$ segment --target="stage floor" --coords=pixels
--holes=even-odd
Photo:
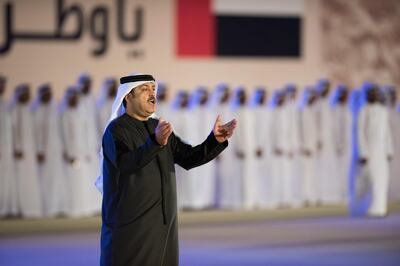
[[[380,265],[400,265],[400,214],[398,206],[394,206],[389,217],[379,219],[353,218],[346,216],[345,209],[341,207],[253,212],[213,212],[185,213],[180,215],[180,253],[181,265],[198,266],[224,265],[228,266],[259,265],[319,265]],[[99,265],[99,236],[98,232],[99,218],[89,218],[87,219],[69,219],[22,221],[9,220],[0,222],[0,266],[36,265],[54,265],[58,266],[83,265]]]

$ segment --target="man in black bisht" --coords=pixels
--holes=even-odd
[[[156,108],[156,92],[157,84],[151,75],[138,74],[121,78],[117,96],[114,103],[110,121],[104,132],[102,145],[103,151],[103,171],[96,183],[99,189],[103,189],[101,248],[101,265],[126,265],[153,266],[160,265],[173,266],[179,264],[178,245],[178,233],[176,191],[176,182],[174,164],[178,164],[187,170],[209,162],[224,150],[228,145],[227,139],[231,137],[237,124],[235,119],[221,126],[221,117],[218,116],[211,132],[204,142],[194,147],[185,143],[173,132],[172,125],[161,118],[157,119],[153,118]]]

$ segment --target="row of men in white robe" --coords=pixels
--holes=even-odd
[[[81,217],[99,214],[101,210],[101,195],[94,186],[94,182],[99,170],[99,150],[102,130],[108,119],[112,103],[117,87],[116,81],[108,78],[104,83],[97,105],[91,91],[91,78],[84,73],[78,80],[76,85],[68,88],[62,101],[59,106],[54,99],[50,86],[46,84],[41,86],[34,101],[30,101],[31,93],[29,85],[21,85],[16,88],[11,104],[2,99],[6,83],[5,79],[1,77],[0,110],[0,217],[25,217],[29,218],[62,216]]]
[[[271,208],[323,204],[341,204],[346,202],[353,186],[348,176],[352,155],[351,134],[355,119],[351,119],[351,113],[345,96],[343,103],[338,104],[344,88],[338,88],[332,96],[328,82],[320,81],[315,88],[305,88],[302,99],[297,98],[297,89],[290,84],[269,97],[263,88],[255,89],[252,99],[247,99],[245,88],[237,88],[232,94],[225,84],[220,84],[209,98],[206,88],[198,88],[190,95],[180,90],[172,103],[167,103],[167,91],[163,83],[159,84],[157,113],[173,123],[175,132],[192,144],[198,144],[209,134],[216,115],[220,113],[225,121],[234,117],[239,120],[239,127],[228,148],[217,160],[189,172],[177,166],[178,195],[180,208],[199,209],[214,207],[233,209]],[[51,95],[51,89],[46,85],[42,86],[34,102],[29,104],[29,86],[20,86],[16,91],[10,108],[0,99],[0,139],[1,143],[0,160],[0,216],[15,216],[32,217],[64,215],[76,217],[100,213],[101,195],[95,190],[93,184],[98,171],[98,154],[102,132],[107,122],[116,91],[116,81],[108,78],[102,87],[97,105],[92,94],[90,77],[82,74],[75,87],[68,88],[58,109]],[[399,169],[392,170],[392,194],[398,197]],[[392,125],[398,125],[399,116],[392,104],[391,111]],[[393,166],[398,156],[393,156]],[[353,113],[357,119],[359,112]]]
[[[166,102],[165,89],[159,88],[158,115],[172,121],[176,133],[192,144],[200,143],[210,131],[210,127],[217,114],[221,114],[224,120],[228,121],[234,117],[240,122],[228,148],[213,162],[188,172],[177,167],[178,192],[179,206],[184,209],[200,209],[214,207],[233,209],[242,209],[292,207],[315,205],[345,204],[354,198],[354,176],[350,175],[350,169],[359,169],[352,166],[354,150],[365,150],[365,145],[380,145],[388,140],[386,136],[381,139],[368,139],[360,142],[352,137],[358,127],[363,128],[352,116],[352,110],[348,100],[348,90],[343,86],[339,86],[332,92],[328,81],[322,79],[315,86],[306,88],[299,100],[295,86],[291,85],[276,91],[269,100],[265,89],[259,88],[254,91],[252,99],[247,99],[245,88],[237,88],[232,94],[225,84],[218,85],[214,92],[209,98],[205,88],[199,87],[190,95],[183,91],[179,92],[171,104]],[[391,124],[384,122],[378,128],[387,129],[388,134],[395,130],[400,133],[400,116],[393,103],[388,106],[379,105],[385,114],[390,109],[391,117]],[[400,200],[399,169],[392,170],[392,179],[393,187],[391,195],[392,200]],[[389,143],[378,157],[392,156],[391,165],[395,165],[396,158],[393,154],[393,144]],[[378,115],[379,119],[368,125],[374,129],[380,118],[385,121],[385,116]],[[379,167],[380,179],[383,170]],[[400,148],[397,142],[396,150]]]

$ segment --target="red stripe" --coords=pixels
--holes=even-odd
[[[215,52],[215,19],[211,11],[211,0],[176,0],[177,17],[176,30],[177,55],[182,56],[212,56]]]

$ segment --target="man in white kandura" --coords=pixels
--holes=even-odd
[[[255,202],[253,196],[256,192],[255,187],[256,174],[254,164],[255,160],[254,147],[254,141],[255,137],[254,130],[254,118],[249,107],[247,94],[243,87],[239,87],[234,90],[232,101],[232,110],[233,116],[237,117],[239,123],[241,124],[232,140],[234,153],[235,156],[232,162],[232,166],[233,173],[231,177],[231,191],[232,195],[231,208],[235,209],[240,208],[250,209],[254,207]]]
[[[216,164],[215,170],[215,174],[217,182],[216,191],[216,203],[218,207],[225,208],[231,208],[230,199],[233,192],[230,190],[232,171],[233,150],[231,146],[228,146],[223,153],[219,154],[215,160]],[[220,83],[216,85],[216,86],[210,98],[208,105],[209,109],[213,113],[214,117],[219,114],[226,120],[228,121],[232,119],[232,115],[229,102],[230,102],[231,91],[227,83]]]
[[[290,194],[289,199],[290,197],[289,206],[292,207],[297,207],[301,206],[302,202],[302,195],[301,190],[302,180],[301,157],[300,128],[301,122],[299,108],[299,103],[297,97],[297,87],[293,84],[287,84],[284,89],[285,97],[285,116],[284,120],[287,121],[286,126],[286,130],[285,135],[288,137],[287,142],[288,158],[290,166],[289,171],[290,189],[289,187]]]
[[[255,170],[256,175],[254,184],[254,192],[251,201],[253,207],[266,208],[268,207],[268,203],[266,190],[269,186],[268,182],[271,177],[270,171],[271,167],[271,158],[270,147],[271,143],[270,138],[270,119],[271,113],[267,106],[267,90],[263,87],[258,87],[254,90],[251,104],[251,108],[258,128],[257,133],[257,137],[254,138],[254,150],[253,150],[255,158]]]
[[[99,161],[100,141],[99,129],[95,99],[92,93],[92,81],[89,75],[83,74],[78,78],[77,87],[80,93],[80,99],[78,107],[80,111],[79,120],[83,129],[81,137],[84,139],[84,146],[82,151],[84,154],[84,161],[82,161],[82,170],[85,172],[84,175],[91,178],[91,182],[95,184],[95,178],[99,168]],[[90,210],[93,214],[100,213],[101,207],[101,198],[94,186],[90,186],[88,193]]]
[[[348,188],[349,209],[351,216],[356,216],[365,215],[371,198],[369,179],[366,173],[366,166],[359,163],[360,156],[359,152],[358,129],[359,114],[365,104],[365,98],[361,89],[359,88],[353,88],[349,94],[349,105],[351,112],[351,159]]]
[[[17,181],[18,206],[21,216],[29,218],[37,218],[42,216],[41,195],[40,185],[36,160],[34,136],[32,115],[29,108],[30,94],[30,89],[29,85],[24,84],[17,87],[14,96],[11,108],[13,135],[13,144],[16,169],[15,177]]]
[[[304,92],[304,103],[302,104],[301,113],[302,125],[301,129],[303,172],[302,192],[304,203],[305,201],[306,206],[316,205],[320,199],[318,191],[320,179],[317,175],[317,163],[316,158],[318,150],[317,123],[316,119],[317,109],[316,103],[317,99],[317,94],[313,88],[307,87]]]
[[[17,205],[18,201],[17,188],[17,184],[15,176],[15,168],[13,154],[13,139],[11,123],[11,116],[8,107],[8,103],[4,100],[4,96],[6,85],[6,78],[0,75],[0,174],[0,217],[14,216],[18,213]]]
[[[368,216],[381,217],[387,215],[388,186],[389,184],[389,162],[393,155],[392,139],[389,122],[389,114],[382,101],[381,93],[377,85],[370,83],[364,83],[363,88],[367,102],[360,112],[358,123],[358,135],[360,158],[359,163],[366,166],[371,184],[371,203],[368,209]]]
[[[86,146],[84,136],[84,129],[81,125],[80,118],[81,113],[78,106],[79,104],[79,93],[75,87],[69,87],[66,91],[61,103],[60,111],[61,115],[61,126],[63,146],[63,152],[65,172],[67,181],[68,196],[69,202],[68,211],[68,215],[74,217],[79,217],[88,216],[93,214],[93,210],[90,203],[90,195],[88,191],[93,187],[92,177],[88,176],[84,168],[85,155],[84,150]]]
[[[289,122],[286,118],[285,101],[285,95],[283,90],[277,90],[274,94],[274,104],[272,114],[271,130],[272,156],[272,180],[271,187],[272,191],[270,191],[273,201],[273,205],[270,207],[290,207],[292,193],[290,165],[290,154],[291,152],[289,142]]]
[[[340,203],[346,203],[348,200],[348,195],[349,187],[348,189],[351,160],[351,133],[352,135],[351,128],[352,123],[351,116],[351,112],[348,103],[348,89],[343,85],[338,85],[335,90],[333,102],[333,133],[335,152],[335,164],[336,174],[334,186],[332,186],[332,193],[336,193],[336,197],[340,198]]]
[[[391,86],[386,86],[382,89],[384,89],[386,101],[386,105],[388,109],[390,122],[392,139],[393,143],[393,158],[390,164],[390,178],[389,195],[389,199],[396,202],[400,202],[400,142],[400,138],[395,136],[400,136],[400,111],[397,107],[397,96],[396,89]]]
[[[195,209],[201,209],[213,207],[215,203],[215,187],[216,183],[215,174],[215,161],[212,161],[207,164],[199,167],[189,172],[190,186],[190,198],[191,198],[189,207]],[[195,143],[200,142],[204,135],[209,133],[209,129],[207,125],[211,124],[214,119],[213,113],[209,109],[207,105],[208,99],[208,92],[205,87],[199,86],[201,87],[196,88],[190,97],[189,110],[191,118],[189,122],[189,126],[188,128],[191,140]]]
[[[319,191],[321,202],[324,204],[336,204],[340,202],[340,199],[336,193],[333,193],[332,188],[335,182],[335,164],[334,166],[335,153],[333,141],[333,136],[332,109],[330,103],[330,85],[329,81],[323,79],[317,82],[316,88],[319,95],[317,103],[318,108],[317,111],[317,131],[319,152],[317,157],[318,163],[318,171],[317,175],[320,180],[320,186]]]
[[[174,126],[174,131],[176,135],[180,137],[182,141],[186,141],[189,137],[189,129],[188,127],[190,123],[191,115],[188,109],[189,101],[189,95],[186,91],[180,90],[176,95],[171,104],[171,109],[169,113],[171,117],[171,122]],[[177,199],[178,209],[188,208],[190,205],[190,187],[191,181],[188,177],[189,173],[187,170],[176,164],[175,166],[177,185]]]
[[[56,102],[54,101],[50,85],[44,84],[39,87],[37,95],[32,105],[32,109],[34,125],[35,148],[39,170],[44,215],[48,217],[53,217],[58,215],[67,213],[67,193],[66,178],[64,174],[63,167],[62,147],[60,127],[59,117]]]

